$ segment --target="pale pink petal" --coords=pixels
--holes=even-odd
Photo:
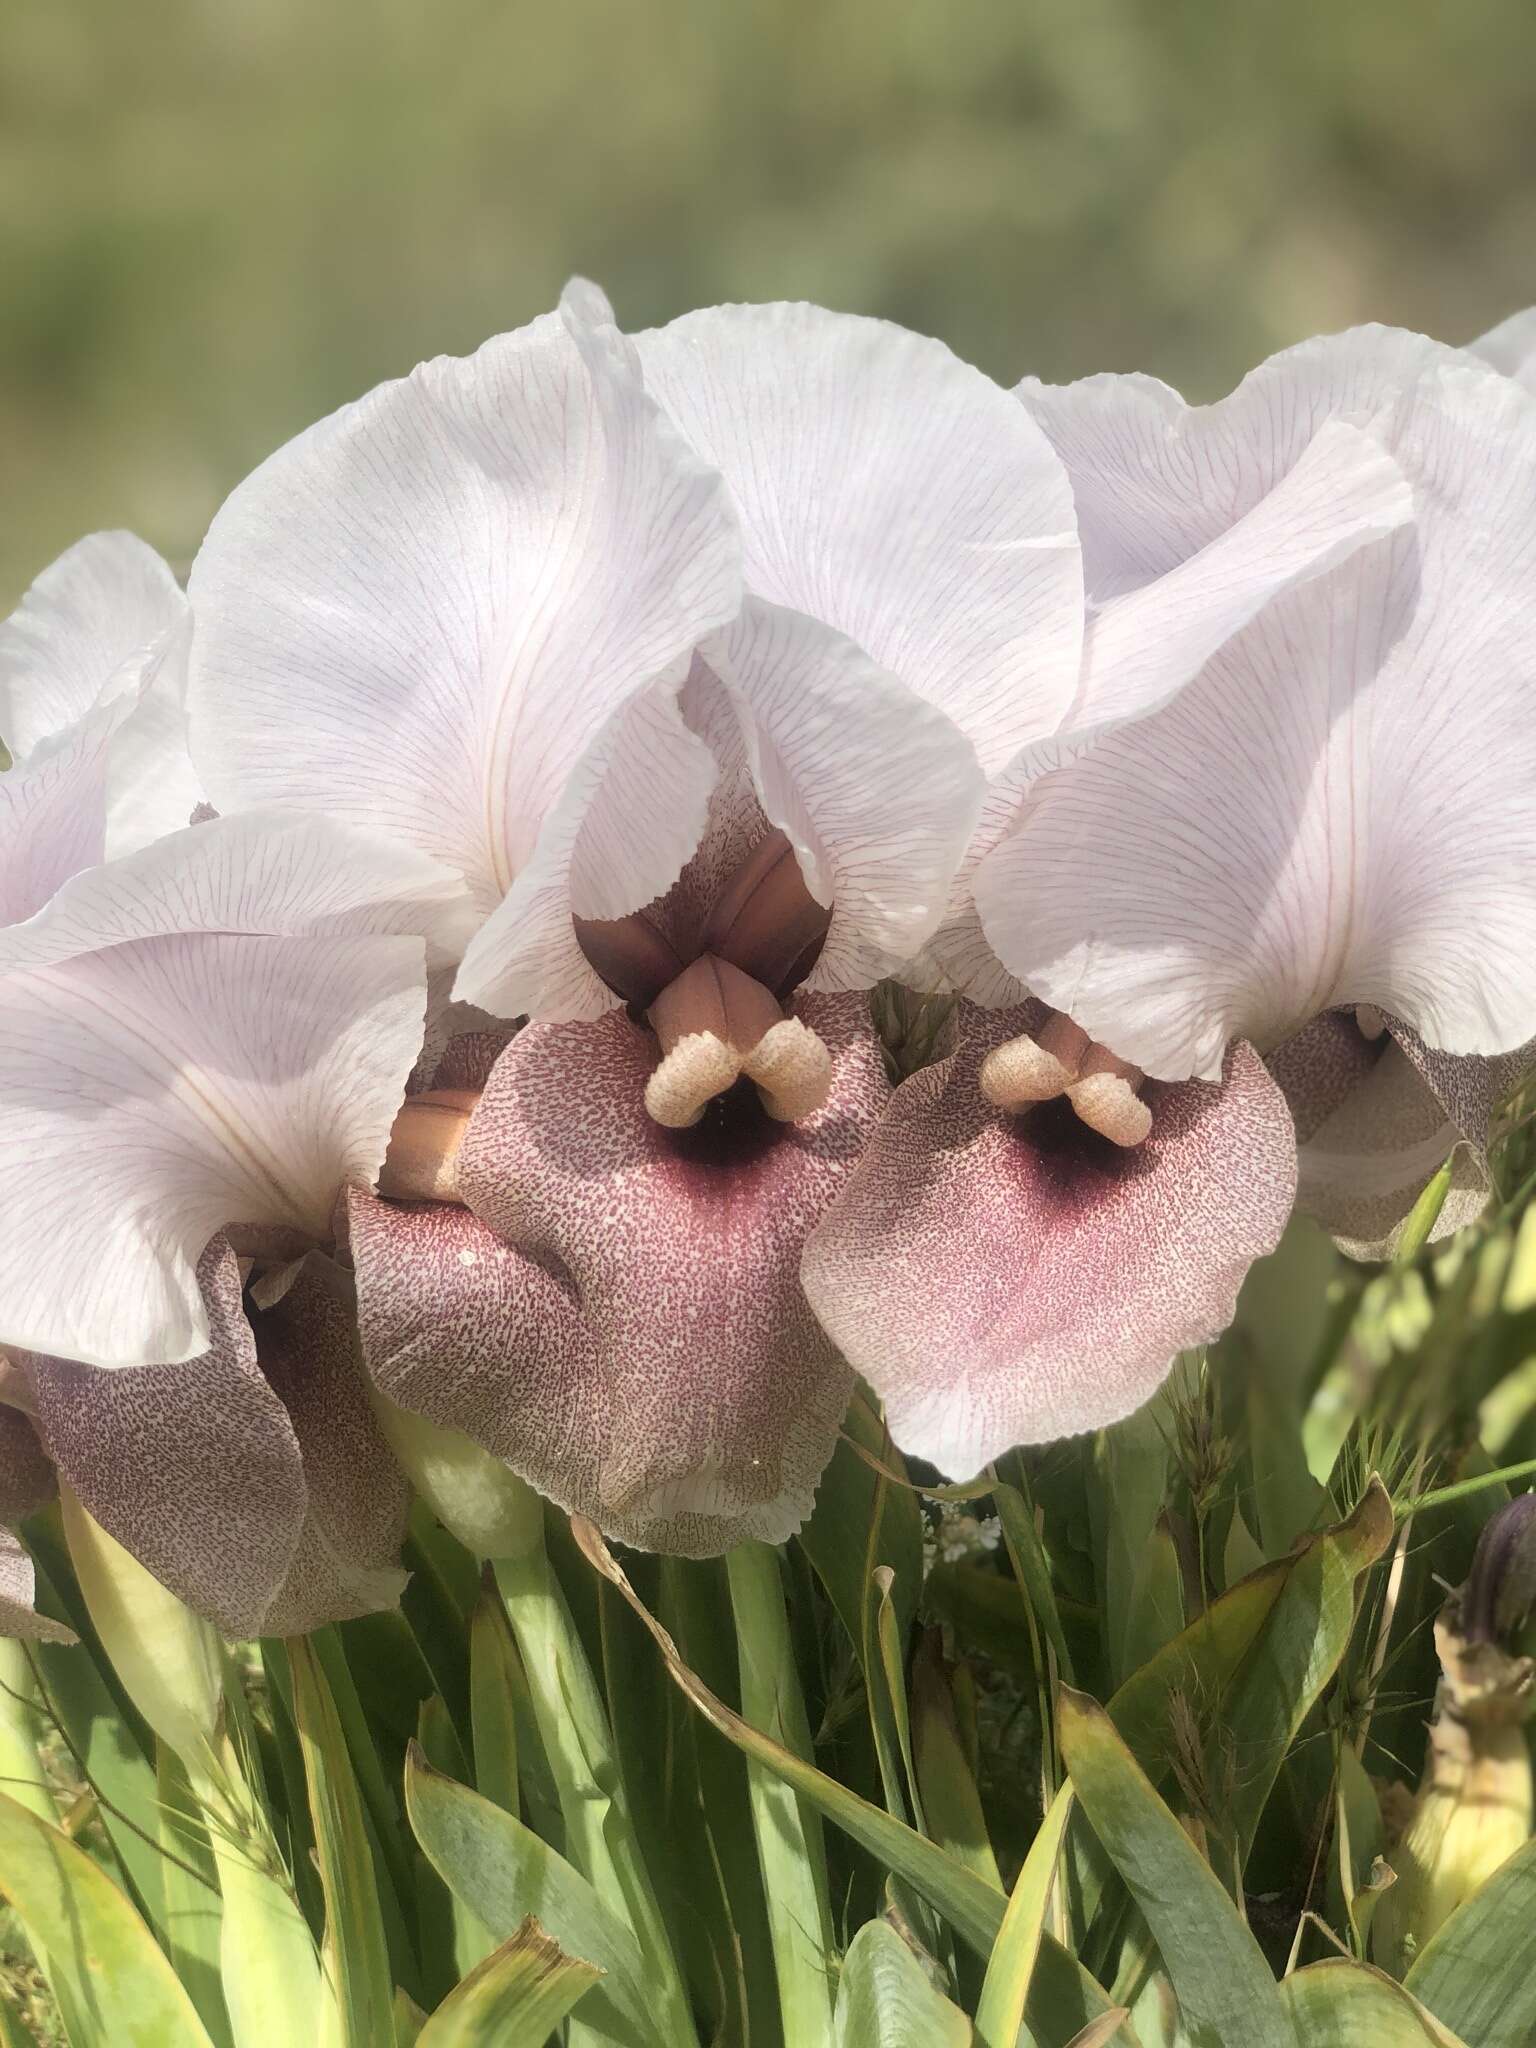
[[[1502,373],[1512,378],[1529,390],[1536,391],[1536,306],[1514,314],[1469,344],[1468,351],[1486,361]]]
[[[421,941],[407,937],[281,939],[208,934],[146,939],[0,979],[0,1336],[16,1346],[111,1367],[192,1359],[208,1347],[208,1328],[194,1269],[204,1246],[226,1224],[278,1225],[321,1243],[342,1186],[372,1182],[421,1040],[425,999]]]
[[[737,711],[757,805],[768,822],[787,833],[812,896],[832,910],[832,922],[809,985],[830,990],[865,988],[910,960],[937,925],[978,813],[984,785],[973,747],[953,722],[847,640],[799,614],[749,598],[738,621],[705,650]]]
[[[438,970],[457,958],[473,922],[463,886],[451,872],[409,848],[318,816],[273,809],[200,823],[63,882],[29,921],[0,931],[0,972],[45,966],[120,944],[195,932],[305,937],[395,934],[424,937],[429,967]]]
[[[40,574],[12,616],[0,627],[0,739],[18,761],[117,694],[137,695],[140,687],[178,649],[188,607],[166,563],[146,544],[127,532],[104,532],[84,538]]]
[[[490,942],[460,994],[513,1013],[531,985],[560,987],[538,901],[566,889],[583,823],[602,804],[606,885],[629,911],[670,883],[703,823],[709,761],[664,703],[641,716],[662,812],[638,816],[629,804],[622,714],[653,684],[675,693],[695,642],[733,615],[739,596],[739,551],[721,487],[658,413],[600,295],[579,286],[551,314],[463,359],[439,358],[308,430],[242,484],[216,518],[193,570],[194,634],[190,688],[193,753],[221,812],[274,802],[312,808],[412,845],[460,873],[483,917],[502,905],[520,945]],[[520,964],[523,940],[542,956],[530,970]]]
[[[1171,704],[1034,786],[1019,829],[977,869],[975,897],[987,935],[1006,968],[1124,1057],[1157,1075],[1214,1077],[1233,1037],[1273,1049],[1323,1010],[1365,1003],[1401,1017],[1441,1050],[1494,1055],[1524,1042],[1536,1028],[1536,805],[1536,660],[1524,622],[1536,595],[1536,405],[1514,385],[1460,356],[1434,360],[1394,390],[1367,376],[1371,337],[1349,336],[1278,359],[1266,390],[1278,417],[1285,397],[1304,424],[1325,402],[1382,403],[1373,425],[1412,480],[1419,508],[1416,526],[1273,601]],[[1390,334],[1378,346],[1388,363],[1415,352]]]
[[[516,1037],[496,1068],[460,1152],[460,1188],[475,1214],[354,1199],[352,1221],[364,1354],[374,1379],[395,1402],[472,1435],[562,1506],[587,1515],[611,1536],[667,1552],[708,1556],[748,1538],[779,1541],[802,1522],[833,1446],[852,1384],[849,1373],[813,1320],[796,1277],[802,1240],[855,1165],[888,1090],[864,998],[819,996],[796,1007],[834,1052],[833,1092],[825,1108],[796,1125],[773,1125],[752,1099],[730,1099],[691,1132],[663,1131],[645,1112],[642,1091],[656,1060],[655,1042],[619,1012],[593,1024],[531,1025]]]
[[[938,343],[887,323],[795,304],[711,307],[636,338],[647,384],[700,455],[724,474],[741,523],[747,588],[760,599],[831,627],[953,720],[974,744],[986,773],[998,771],[1024,744],[1054,731],[1076,688],[1081,642],[1081,569],[1069,486],[1041,433],[1011,396]]]
[[[171,1591],[231,1637],[293,1633],[395,1603],[405,1580],[396,1563],[409,1493],[372,1419],[362,1382],[344,1279],[328,1280],[324,1261],[308,1260],[278,1305],[247,1321],[235,1255],[218,1240],[199,1262],[211,1347],[195,1361],[112,1372],[41,1356],[26,1360],[41,1427],[59,1471],[95,1519]]]
[[[980,1062],[994,1045],[1041,1022],[1040,1006],[992,1013],[961,1004],[959,1051],[902,1083],[852,1179],[807,1241],[801,1275],[818,1318],[883,1401],[895,1442],[962,1480],[1016,1443],[1042,1442],[1108,1424],[1133,1412],[1155,1392],[1179,1350],[1214,1338],[1228,1322],[1247,1266],[1274,1247],[1288,1218],[1295,1186],[1295,1144],[1285,1102],[1250,1047],[1233,1048],[1222,1084],[1149,1089],[1154,1124],[1147,1143],[1127,1152],[1091,1134],[1060,1102],[1018,1120],[990,1108],[977,1085]]]

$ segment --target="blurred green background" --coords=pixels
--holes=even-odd
[[[429,354],[462,350],[548,306],[573,268],[602,281],[630,326],[724,297],[805,296],[935,331],[999,378],[1142,367],[1211,397],[1267,350],[1304,334],[1375,316],[1462,339],[1536,296],[1536,7],[1528,0],[816,0],[207,0],[4,0],[0,8],[0,421],[4,494],[0,601],[83,529],[127,523],[184,561],[222,494],[277,442],[321,412]]]

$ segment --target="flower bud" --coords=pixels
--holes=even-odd
[[[1530,1658],[1511,1656],[1494,1638],[1517,1627],[1532,1604],[1532,1549],[1536,1542],[1536,1496],[1527,1496],[1498,1511],[1482,1532],[1468,1581],[1450,1599],[1435,1625],[1435,1640],[1443,1671],[1423,1779],[1404,1836],[1390,1857],[1398,1882],[1382,1897],[1372,1928],[1376,1959],[1400,1974],[1461,1903],[1531,1837],[1533,1822],[1533,1783],[1530,1751],[1524,1731],[1536,1669]]]
[[[130,1698],[156,1735],[196,1773],[207,1763],[219,1728],[222,1705],[222,1660],[220,1639],[213,1627],[185,1606],[88,1514],[72,1490],[61,1479],[59,1493],[63,1524],[71,1560],[93,1623],[109,1659]]]
[[[458,1541],[480,1558],[504,1558],[520,1555],[542,1538],[542,1505],[538,1495],[495,1456],[462,1432],[437,1424],[394,1403],[375,1388],[369,1388],[376,1416],[393,1452],[418,1493]]]

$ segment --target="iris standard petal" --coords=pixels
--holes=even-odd
[[[1307,421],[1326,405],[1379,406],[1373,426],[1413,482],[1418,510],[1413,529],[1369,547],[1266,607],[1162,712],[1116,733],[1033,789],[1019,828],[977,870],[976,900],[988,938],[1008,969],[1123,1057],[1164,1078],[1219,1075],[1225,1045],[1239,1036],[1271,1049],[1326,1009],[1365,1003],[1400,1017],[1443,1051],[1495,1054],[1525,1042],[1536,1025],[1536,812],[1528,798],[1536,772],[1536,666],[1523,622],[1536,595],[1536,404],[1507,379],[1417,338],[1364,334],[1311,345],[1269,365],[1268,404]]]
[[[178,655],[188,605],[168,566],[149,546],[130,533],[116,531],[90,535],[68,550],[36,578],[15,612],[0,627],[0,739],[16,760],[24,759],[47,739],[83,719],[97,705],[121,693],[134,694],[155,668]]]
[[[695,642],[733,615],[739,596],[739,553],[720,484],[660,417],[600,294],[575,286],[558,311],[461,359],[439,358],[309,429],[239,487],[215,519],[191,575],[196,619],[190,682],[193,754],[222,812],[273,802],[310,807],[417,847],[462,875],[483,918],[495,911],[515,925],[540,895],[566,889],[583,827],[630,756],[614,743],[615,723],[657,679],[676,690]],[[617,798],[606,812],[607,888],[633,910],[671,882],[701,830],[712,764],[664,702],[638,713],[666,811],[643,828]],[[526,1006],[520,955],[503,947],[484,956],[459,993],[509,1015]],[[589,1003],[603,1000],[569,933],[570,900],[563,902],[568,971]]]
[[[206,1243],[226,1224],[274,1225],[323,1242],[340,1188],[373,1180],[421,1040],[425,1003],[422,941],[406,936],[280,940],[204,933],[134,941],[46,967],[0,975],[0,1207],[8,1222],[0,1244],[0,1335],[16,1346],[112,1367],[187,1360],[206,1350],[209,1332],[194,1269]]]
[[[635,338],[648,387],[699,454],[724,474],[741,525],[746,586],[758,599],[834,630],[952,719],[993,774],[1026,742],[1054,731],[1076,688],[1082,635],[1082,580],[1070,488],[1041,431],[1010,395],[939,343],[887,323],[798,304],[716,306]]]
[[[883,1401],[895,1442],[961,1480],[1016,1443],[1046,1441],[1111,1423],[1136,1409],[1155,1392],[1179,1350],[1212,1338],[1229,1322],[1246,1268],[1278,1243],[1295,1193],[1295,1145],[1286,1103],[1249,1046],[1230,1053],[1223,1083],[1152,1090],[1152,1135],[1130,1152],[1099,1139],[1057,1102],[1020,1119],[991,1108],[979,1089],[979,1067],[990,1049],[1043,1023],[1040,1005],[990,1013],[960,1004],[958,1050],[902,1083],[849,1183],[808,1239],[801,1270],[807,1294],[823,1325]]]

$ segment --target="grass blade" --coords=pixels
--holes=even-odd
[[[975,2018],[976,2048],[1013,2048],[1024,2020],[1028,1992],[1040,1946],[1052,1888],[1074,1798],[1069,1785],[1058,1792],[1028,1852],[1013,1891],[988,1965]]]
[[[385,1932],[378,1899],[377,1876],[366,1832],[361,1801],[340,1721],[316,1651],[307,1639],[296,1637],[288,1642],[295,1718],[304,1764],[326,1915],[323,1961],[337,2001],[343,2048],[375,2048],[392,2037],[394,1995]]]
[[[834,1945],[820,1814],[803,1804],[792,1787],[756,1759],[748,1757],[749,1791],[775,1960],[780,2010],[786,2039],[806,2048],[821,2048],[831,2040],[832,2001],[828,1970]],[[726,1560],[739,1658],[743,1719],[812,1769],[810,1732],[795,1670],[777,1551],[758,1542],[731,1549]]]

